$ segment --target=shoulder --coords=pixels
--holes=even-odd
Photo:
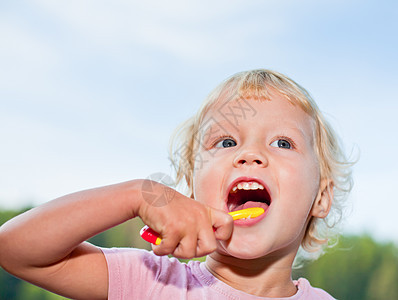
[[[152,251],[130,248],[112,248],[110,249],[101,249],[105,256],[108,265],[109,285],[109,299],[144,299],[160,297],[166,295],[179,295],[180,293],[198,285],[198,276],[195,274],[198,269],[198,262],[189,263],[188,265],[179,261],[175,258],[170,258],[167,256],[157,256]]]
[[[304,278],[301,278],[297,280],[297,286],[300,292],[302,293],[303,299],[308,299],[327,300],[336,300],[332,296],[325,291],[319,288],[313,287],[311,285],[308,280]]]
[[[181,272],[185,270],[185,264],[180,263],[177,259],[166,256],[157,256],[151,251],[141,249],[129,248],[112,248],[108,249],[104,248],[102,249],[108,264],[108,272],[115,271],[121,272],[125,276],[129,274],[139,274],[142,276],[147,273],[153,278],[159,277],[165,272],[172,272],[170,271]]]
[[[155,263],[159,261],[161,257],[155,255],[151,252],[146,250],[133,248],[101,248],[101,250],[104,254],[108,262],[113,263],[119,263],[124,262],[128,265],[135,263],[144,263],[148,261]]]

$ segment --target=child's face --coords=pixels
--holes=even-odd
[[[320,179],[318,159],[314,149],[314,123],[311,117],[277,93],[271,93],[271,100],[245,100],[221,101],[206,114],[201,131],[201,143],[197,154],[194,175],[194,198],[214,208],[228,212],[248,207],[259,206],[265,209],[266,213],[256,219],[235,221],[233,235],[229,241],[219,243],[218,252],[240,258],[258,258],[278,250],[283,251],[278,253],[295,253],[301,241],[308,221],[313,214],[312,205],[318,195]],[[245,183],[247,188],[254,190],[244,190]]]

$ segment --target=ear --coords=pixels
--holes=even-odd
[[[317,196],[316,197],[311,210],[311,215],[314,217],[321,218],[325,218],[328,214],[331,208],[334,193],[333,192],[333,184],[332,180],[328,179],[324,179],[322,180],[321,181],[319,191]]]

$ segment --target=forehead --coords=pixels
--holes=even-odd
[[[299,104],[288,99],[284,96],[276,92],[271,92],[269,98],[246,98],[240,97],[230,98],[220,98],[209,107],[203,119],[201,129],[207,130],[213,127],[219,127],[229,129],[238,129],[242,126],[251,126],[256,129],[260,129],[263,125],[268,127],[277,126],[282,126],[290,128],[295,128],[300,130],[305,134],[310,134],[314,132],[315,121],[308,113],[303,110]]]

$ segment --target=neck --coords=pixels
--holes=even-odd
[[[244,260],[214,252],[206,258],[206,268],[218,279],[224,282],[234,288],[253,295],[264,297],[289,297],[294,295],[298,291],[292,280],[291,275],[291,268],[294,257],[288,256],[278,258],[269,256],[256,259]]]

